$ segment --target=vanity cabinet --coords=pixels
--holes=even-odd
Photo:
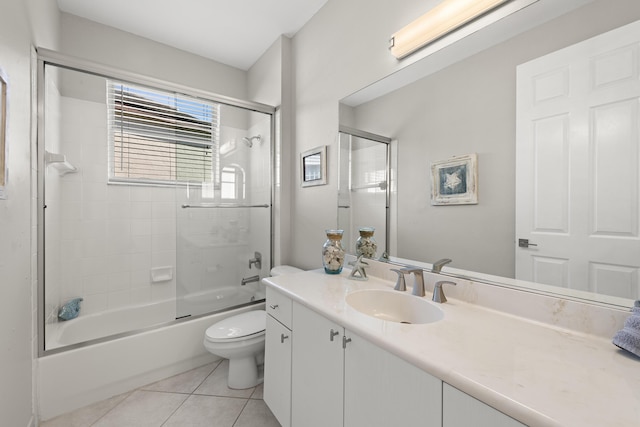
[[[267,287],[267,326],[265,344],[264,400],[283,427],[386,427],[391,426],[416,427],[526,427],[521,423],[434,377],[310,309]]]
[[[469,426],[482,427],[526,427],[525,425],[489,406],[453,387],[448,384],[443,383],[443,427],[465,427]]]
[[[264,372],[264,400],[280,423],[282,427],[288,427],[292,424],[290,420],[291,412],[291,366],[293,334],[291,328],[291,300],[267,287],[267,303],[266,308],[267,314],[265,340],[265,367],[269,367]]]
[[[383,350],[350,331],[309,309],[294,302],[293,307],[293,318],[296,336],[292,349],[292,427],[321,427],[334,426],[357,427],[386,427],[393,425],[429,427],[441,426],[442,382],[399,358]]]
[[[343,353],[342,342],[344,335],[343,328],[312,311],[294,302],[293,307],[293,319],[297,338],[292,347],[292,399],[291,404],[292,410],[291,421],[293,427],[338,427],[343,425]]]

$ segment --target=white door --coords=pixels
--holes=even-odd
[[[516,278],[535,282],[633,299],[640,298],[638,279],[640,261],[639,214],[639,179],[640,21],[518,66],[517,75],[516,236]],[[525,239],[536,246],[520,247],[520,239]]]
[[[290,427],[291,397],[291,364],[292,332],[280,323],[270,315],[267,316],[265,343],[265,366],[269,368],[264,370],[264,400],[267,405],[282,427]]]
[[[344,390],[344,427],[387,427],[391,426],[414,427],[442,427],[442,381],[380,348],[350,331],[346,330],[345,335],[352,340],[345,347]]]
[[[293,307],[293,321],[295,338],[292,342],[292,380],[291,427],[341,427],[343,423],[343,386],[344,352],[342,344],[343,334],[343,328],[309,309],[294,302]]]

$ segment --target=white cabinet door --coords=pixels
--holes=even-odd
[[[441,410],[442,406],[442,381],[415,367],[394,355],[385,351],[347,330],[345,334],[351,340],[345,347],[344,402],[344,427],[387,427],[391,426],[414,427],[440,427],[442,422]]]
[[[526,427],[525,425],[468,395],[445,383],[443,385],[443,427]]]
[[[271,315],[267,315],[267,321],[265,343],[264,399],[265,402],[278,420],[282,427],[289,427],[291,414],[291,366],[292,332],[276,320]]]
[[[292,416],[291,421],[293,427],[340,427],[343,423],[343,352],[342,344],[343,328],[312,311],[294,302],[293,307],[293,322],[296,338],[292,344]]]

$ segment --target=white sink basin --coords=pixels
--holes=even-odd
[[[444,316],[443,311],[435,304],[425,299],[409,294],[397,291],[377,290],[362,290],[351,293],[346,296],[346,303],[353,309],[361,313],[384,321],[408,324],[424,324],[440,321]]]

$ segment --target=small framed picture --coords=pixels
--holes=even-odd
[[[8,177],[7,170],[7,143],[6,139],[8,106],[7,96],[8,90],[8,83],[7,76],[1,68],[0,71],[0,199],[7,199],[7,181]]]
[[[467,155],[455,157],[454,158],[435,162],[431,164],[431,205],[453,205],[478,204],[477,185],[477,154],[473,153]]]
[[[327,165],[326,160],[327,150],[327,146],[321,146],[301,153],[302,187],[314,186],[327,184]]]

